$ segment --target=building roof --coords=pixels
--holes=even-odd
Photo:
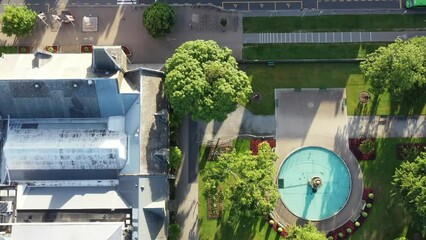
[[[8,169],[13,170],[51,170],[49,169],[69,170],[82,169],[80,170],[95,169],[121,169],[126,161],[127,137],[124,132],[113,131],[97,129],[90,130],[84,129],[29,129],[32,128],[37,128],[37,124],[24,124],[14,127],[8,130],[7,138],[3,150]]]
[[[53,54],[50,58],[42,57],[38,54],[4,54],[0,59],[0,69],[8,69],[8,71],[3,71],[0,76],[0,80],[10,80],[41,79],[45,80],[52,79],[83,79],[100,77],[105,78],[116,78],[115,72],[112,72],[106,75],[104,72],[95,74],[91,68],[92,62],[92,54],[79,53],[77,54],[68,54]],[[43,64],[40,64],[39,61],[43,61]]]
[[[124,224],[121,222],[90,222],[85,223],[31,223],[15,224],[12,229],[11,239],[16,240],[26,240],[30,238],[33,240],[87,240],[87,239],[94,240],[123,240],[123,232]]]
[[[90,209],[127,209],[130,207],[117,191],[115,187],[25,187],[25,185],[19,185],[17,193],[17,210],[55,210]]]

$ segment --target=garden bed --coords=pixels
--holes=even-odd
[[[271,218],[271,216],[268,216],[267,220],[270,227],[280,236],[284,238],[286,238],[288,235],[288,231],[286,227],[283,227],[281,232],[278,231],[279,226],[280,227],[277,221],[276,220]],[[273,223],[271,226],[270,222],[272,219]]]
[[[31,47],[29,46],[19,46],[18,49],[18,53],[30,53],[31,51]]]
[[[222,217],[223,209],[223,195],[220,189],[219,192],[218,191],[217,196],[213,196],[209,195],[207,198],[207,218],[210,219],[219,219]]]
[[[364,140],[369,140],[376,144],[376,139],[374,138],[349,138],[349,148],[352,153],[353,153],[357,160],[375,160],[376,158],[376,152],[375,148],[374,151],[370,153],[366,154],[362,153],[360,149],[361,142],[362,144]]]
[[[253,155],[257,155],[258,153],[258,145],[263,142],[267,142],[271,148],[275,148],[276,146],[276,139],[252,139],[250,142],[250,150],[252,151]]]
[[[425,150],[426,144],[422,143],[400,143],[396,145],[396,149],[397,159],[400,160],[413,160],[418,156],[420,152],[424,152]]]

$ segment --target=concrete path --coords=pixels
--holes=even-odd
[[[318,146],[333,150],[341,157],[350,171],[351,181],[351,193],[345,205],[336,215],[321,221],[314,223],[318,228],[326,232],[334,229],[342,225],[350,219],[356,218],[360,212],[360,205],[363,189],[363,180],[362,173],[357,161],[349,149],[347,137],[347,114],[343,99],[346,98],[345,89],[329,89],[325,91],[316,89],[304,89],[301,91],[295,91],[292,89],[275,89],[275,98],[278,102],[276,109],[276,119],[277,125],[276,132],[277,144],[276,151],[279,157],[276,165],[278,170],[286,157],[293,151],[304,146]],[[282,221],[287,224],[301,223],[306,221],[291,213],[279,199],[276,205],[276,216],[279,216]]]
[[[238,136],[243,135],[251,135],[262,136],[275,135],[275,119],[274,115],[255,115],[242,106],[238,106],[238,108],[233,112],[229,114],[227,119],[223,122],[213,121],[209,123],[199,122],[198,127],[198,142],[208,143],[209,142],[216,142],[219,137],[223,141],[234,139]]]
[[[271,43],[340,43],[363,42],[393,42],[396,38],[407,39],[417,36],[426,36],[426,31],[403,31],[399,32],[316,32],[294,33],[251,33],[243,34],[243,44],[254,43],[266,44]]]
[[[410,137],[419,138],[426,137],[426,128],[425,115],[420,115],[418,116],[412,116],[408,117],[404,116],[388,116],[384,117],[376,116],[352,116],[348,117],[348,138],[356,138],[360,136],[363,136],[379,138],[412,138]]]

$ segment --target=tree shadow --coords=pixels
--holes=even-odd
[[[363,111],[364,107],[365,109],[365,104],[361,103],[363,102],[358,102],[356,109],[355,107],[354,115],[361,115]]]
[[[375,96],[372,101],[370,109],[369,115],[376,115],[378,108],[378,107],[380,103],[380,98],[379,96]]]

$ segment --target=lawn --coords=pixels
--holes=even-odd
[[[387,46],[389,43],[348,43],[326,44],[317,44],[304,43],[300,44],[245,44],[243,50],[243,60],[267,60],[290,59],[330,59],[361,58],[365,58],[367,54],[373,52],[381,46]]]
[[[424,94],[417,98],[415,104],[405,101],[398,103],[391,101],[389,94],[382,94],[377,99],[373,97],[367,104],[359,105],[358,94],[362,91],[368,91],[371,87],[365,80],[361,73],[357,63],[303,63],[293,64],[277,64],[274,66],[268,66],[265,64],[259,64],[241,65],[251,79],[253,91],[260,94],[260,101],[249,102],[245,105],[252,113],[260,115],[273,115],[275,111],[274,104],[274,89],[279,88],[342,88],[346,87],[347,93],[347,107],[348,115],[396,115],[419,114],[426,114],[426,95]]]
[[[396,143],[419,142],[426,143],[426,138],[418,139],[390,139],[377,139],[377,158],[373,161],[361,161],[360,164],[363,172],[365,185],[369,188],[373,188],[376,194],[375,203],[371,212],[366,222],[349,240],[360,240],[381,239],[386,240],[391,239],[408,234],[406,239],[413,239],[412,233],[414,229],[410,229],[410,219],[404,211],[398,204],[397,198],[390,195],[392,187],[391,182],[395,169],[403,162],[396,159]]]
[[[210,167],[215,163],[211,161],[207,162],[207,154],[206,149],[203,145],[200,150],[199,179],[199,235],[201,240],[214,239],[233,239],[278,240],[280,236],[270,228],[266,220],[262,218],[252,222],[241,221],[236,223],[232,223],[228,221],[229,213],[225,212],[222,219],[212,220],[207,219],[207,205],[206,198],[204,194],[204,186],[203,177],[206,169]],[[234,142],[234,147],[239,151],[246,151],[250,149],[250,144],[249,140],[240,140]]]
[[[415,29],[422,30],[426,29],[424,22],[426,18],[426,14],[409,14],[403,15],[396,14],[392,15],[332,15],[299,17],[247,17],[243,18],[243,29],[244,33],[266,33],[270,32],[274,33],[287,32],[307,32],[311,31],[316,32],[335,31],[333,32],[362,31],[391,31]]]
[[[19,49],[15,46],[0,46],[0,57],[1,55],[1,54],[6,53],[17,53],[17,49]]]

